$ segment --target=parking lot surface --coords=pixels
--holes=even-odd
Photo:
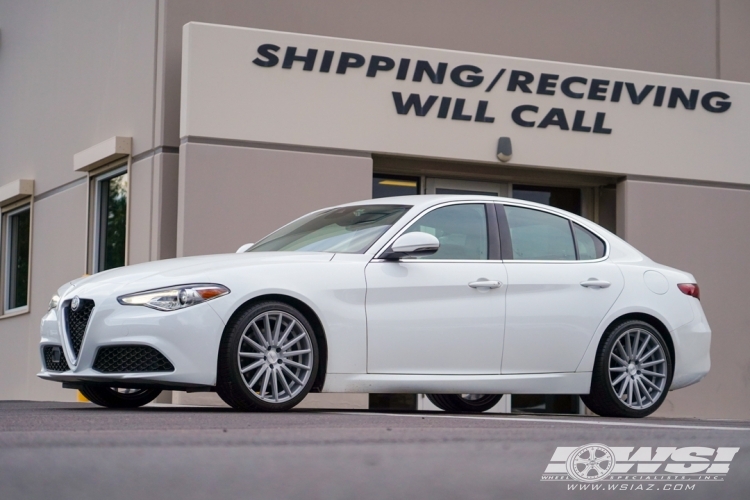
[[[381,499],[658,498],[746,498],[750,482],[750,422],[647,418],[635,421],[582,416],[498,415],[449,415],[441,412],[393,413],[330,410],[298,410],[280,414],[242,413],[218,407],[150,406],[136,410],[115,411],[83,403],[0,402],[0,500],[30,499],[181,499]],[[739,447],[726,475],[701,481],[661,479],[584,482],[542,480],[557,447],[575,447],[597,442],[610,447],[705,447]]]

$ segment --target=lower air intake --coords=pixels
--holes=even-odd
[[[93,366],[94,370],[104,373],[128,373],[151,372],[169,372],[174,371],[174,367],[170,361],[162,354],[157,350],[149,346],[137,345],[130,345],[126,346],[112,346],[99,348]]]
[[[68,371],[70,369],[62,350],[62,347],[57,345],[48,345],[43,347],[43,354],[45,367],[47,371],[60,372]]]

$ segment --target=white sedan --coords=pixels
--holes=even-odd
[[[668,391],[699,382],[709,371],[711,332],[699,300],[699,289],[692,275],[656,263],[616,236],[586,219],[542,205],[511,199],[476,196],[413,196],[369,200],[316,211],[287,225],[253,245],[245,245],[235,254],[181,258],[128,266],[70,282],[59,289],[41,323],[41,377],[81,391],[91,402],[110,407],[136,407],[154,400],[161,390],[214,391],[235,409],[275,411],[293,408],[310,392],[423,393],[445,411],[484,411],[495,405],[504,394],[580,394],[591,411],[604,416],[644,417],[662,405]]]

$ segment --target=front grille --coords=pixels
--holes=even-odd
[[[80,303],[77,310],[73,311],[69,303],[64,306],[64,316],[71,347],[76,357],[78,356],[90,316],[95,305],[94,301],[90,299],[79,299]]]
[[[174,371],[174,367],[170,361],[162,354],[157,350],[149,346],[139,345],[129,345],[125,346],[111,346],[99,348],[93,366],[94,370],[104,373],[161,372],[169,372]]]
[[[62,350],[62,347],[57,345],[47,345],[43,347],[43,354],[45,367],[47,371],[62,372],[67,371],[70,369]]]

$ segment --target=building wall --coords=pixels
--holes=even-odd
[[[88,189],[85,173],[73,171],[73,155],[114,135],[133,137],[134,154],[153,148],[155,84],[155,46],[157,5],[154,1],[122,2],[112,0],[48,1],[32,0],[26,1],[0,0],[0,185],[22,178],[35,180],[35,199],[33,213],[30,313],[0,320],[0,398],[74,400],[75,393],[35,377],[40,368],[39,342],[39,322],[51,297],[60,285],[85,273],[86,223]]]
[[[313,2],[299,2],[294,0],[205,2],[200,0],[164,0],[164,76],[166,84],[165,107],[169,111],[164,122],[164,144],[177,145],[179,140],[179,88],[181,59],[182,25],[194,21],[429,47],[711,78],[720,78],[750,82],[750,67],[746,56],[750,43],[747,28],[750,17],[750,3],[740,0],[663,0],[656,2],[645,0],[533,0],[521,2],[514,0],[481,1],[385,0],[378,1],[324,0]]]
[[[657,415],[750,419],[750,400],[747,395],[750,385],[750,314],[747,297],[748,264],[747,259],[750,254],[750,232],[746,230],[745,215],[750,213],[750,189],[740,189],[636,180],[625,180],[618,185],[619,200],[618,231],[626,240],[657,262],[687,271],[694,275],[701,289],[701,302],[712,330],[711,371],[699,384],[670,393]]]
[[[750,3],[745,0],[528,0],[466,1],[402,0],[363,1],[341,0],[299,1],[105,0],[0,0],[0,185],[23,177],[35,180],[30,314],[0,320],[0,399],[73,399],[75,393],[39,380],[38,325],[57,286],[84,273],[87,192],[86,175],[72,171],[72,155],[115,135],[133,137],[130,245],[131,262],[235,249],[311,209],[370,196],[372,165],[371,158],[179,142],[179,120],[182,26],[189,20],[322,35],[750,82]],[[717,232],[723,226],[711,223],[727,213],[748,213],[748,191],[628,180],[620,186],[622,232],[631,242],[658,261],[694,272],[702,286],[706,311],[714,331],[714,371],[699,385],[671,394],[662,415],[748,416],[743,403],[750,378],[744,336],[749,319],[741,301],[741,273],[734,267],[746,257],[748,242],[740,231]],[[714,238],[733,238],[732,245],[712,244],[712,240],[694,237],[696,227]],[[267,186],[284,186],[279,196]],[[672,204],[656,202],[666,196]]]
[[[179,201],[177,232],[177,256],[184,256],[233,252],[243,244],[255,241],[288,222],[316,209],[371,197],[372,181],[372,158],[366,157],[207,144],[184,143],[180,148]]]

